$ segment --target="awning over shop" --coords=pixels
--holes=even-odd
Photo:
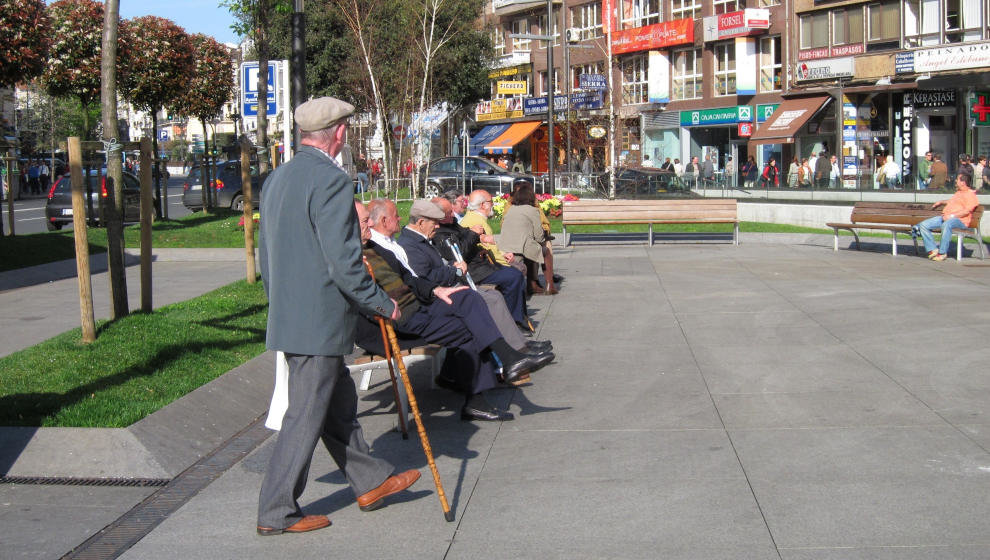
[[[827,104],[832,97],[826,95],[789,99],[784,100],[764,123],[760,125],[750,139],[750,144],[778,144],[793,143],[795,133]]]
[[[511,124],[496,124],[486,126],[471,138],[468,153],[472,156],[477,156],[484,150],[485,146],[509,129]]]
[[[490,154],[505,154],[512,153],[514,146],[525,139],[543,123],[540,121],[516,122],[492,142],[485,146],[484,151]]]

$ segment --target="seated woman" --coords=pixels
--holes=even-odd
[[[558,293],[554,281],[551,265],[546,269],[546,288],[540,287],[538,280],[538,265],[545,262],[544,257],[548,235],[542,224],[540,210],[536,207],[535,194],[532,187],[529,183],[522,182],[517,184],[512,199],[512,204],[506,212],[503,220],[499,245],[502,249],[517,255],[522,255],[526,264],[530,288],[533,293],[551,295]]]

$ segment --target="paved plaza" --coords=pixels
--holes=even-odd
[[[990,264],[973,259],[935,263],[911,255],[906,243],[894,259],[885,239],[860,250],[831,251],[831,236],[742,234],[739,247],[724,243],[580,243],[556,251],[556,267],[566,278],[558,296],[532,298],[540,337],[553,340],[558,358],[522,389],[500,389],[496,398],[517,416],[506,424],[459,422],[459,398],[432,386],[423,366],[414,368],[416,392],[455,522],[446,523],[416,433],[405,441],[396,432],[387,375],[378,373],[370,390],[361,394],[361,422],[374,451],[402,468],[421,468],[424,477],[377,512],[363,513],[324,448],[318,446],[302,504],[307,513],[329,514],[334,526],[310,534],[260,537],[254,531],[258,492],[274,439],[270,436],[167,517],[121,557],[131,560],[317,558],[500,558],[827,559],[990,559],[990,370],[985,335],[990,333]],[[158,489],[0,485],[0,558],[58,558]],[[271,381],[268,354],[231,379],[191,395],[173,407],[239,409],[240,419],[223,432],[232,435],[264,413]],[[109,473],[174,477],[183,463],[164,458],[181,452],[182,435],[167,443],[133,427],[126,434],[145,461],[102,465]],[[21,474],[41,451],[25,443],[22,458],[3,458]],[[146,423],[174,424],[190,416],[164,410]],[[203,445],[198,431],[220,431],[212,425],[176,430]],[[52,457],[62,468],[72,460]]]

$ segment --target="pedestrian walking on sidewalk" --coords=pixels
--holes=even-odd
[[[336,98],[324,97],[305,102],[295,110],[295,120],[300,130],[300,149],[293,158],[270,174],[261,193],[260,254],[261,269],[269,305],[266,347],[285,353],[288,370],[288,404],[260,492],[257,531],[260,535],[306,532],[331,525],[324,515],[304,515],[297,501],[304,490],[315,445],[321,439],[353,490],[363,512],[381,507],[385,497],[406,489],[421,476],[416,469],[393,475],[394,467],[389,462],[372,456],[356,417],[358,399],[355,386],[342,358],[353,350],[355,324],[358,312],[398,319],[398,305],[369,277],[363,264],[359,224],[356,215],[350,178],[335,160],[344,144],[348,119],[355,107]]]

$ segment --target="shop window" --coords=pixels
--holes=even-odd
[[[729,13],[741,10],[745,7],[745,0],[713,0],[713,13],[716,15]]]
[[[526,34],[530,33],[527,18],[522,18],[511,21],[511,32],[514,34]],[[512,40],[512,52],[529,52],[531,43],[530,39],[514,38]]]
[[[672,100],[696,99],[701,97],[702,82],[701,69],[701,49],[672,50],[673,70],[673,77]]]
[[[760,92],[781,91],[782,85],[781,36],[774,37],[765,37],[760,40]]]
[[[548,33],[547,18],[545,14],[539,18],[539,23],[538,34],[543,35],[552,35],[553,39],[553,46],[559,46],[560,42],[559,20],[555,16],[553,23],[553,27],[552,34]],[[539,49],[545,49],[547,41],[539,41]]]
[[[498,57],[505,55],[505,47],[506,47],[504,30],[500,26],[496,26],[491,32],[492,42],[495,56]]]
[[[864,35],[864,28],[863,11],[861,6],[850,6],[832,11],[832,27],[833,31],[832,40],[832,45],[840,45],[862,43]]]
[[[884,2],[869,4],[867,8],[868,14],[868,40],[867,51],[873,51],[899,48],[900,26],[900,0],[895,1],[885,0]]]
[[[931,45],[936,45],[940,43],[940,0],[906,0],[904,4],[903,18],[904,22],[905,48]]]
[[[572,89],[575,90],[582,91],[579,86],[579,76],[582,74],[603,74],[601,62],[595,62],[595,63],[580,65],[575,65],[571,67],[571,79]]]
[[[714,51],[714,79],[715,95],[720,96],[736,94],[736,79],[735,42],[729,42],[716,45]]]
[[[981,11],[980,0],[948,0],[944,1],[945,9],[945,18],[946,42],[958,42],[978,40],[982,39],[982,30],[984,26],[981,21]]]
[[[828,37],[829,15],[827,11],[815,12],[817,13],[805,14],[800,16],[800,48],[804,49],[828,47]]]
[[[545,95],[548,93],[549,89],[547,81],[547,71],[539,72],[540,76],[541,90],[541,95]],[[561,93],[558,69],[554,68],[553,72],[554,86],[554,94],[557,95]]]
[[[661,4],[660,0],[622,0],[620,7],[620,13],[622,28],[625,29],[635,28],[657,23],[661,22]]]
[[[640,139],[640,130],[638,120],[628,120],[623,123],[624,125],[621,132],[621,151],[635,151],[639,149]]]
[[[701,4],[700,0],[672,0],[672,19],[693,18],[699,18],[701,14]]]
[[[579,32],[580,40],[588,40],[602,37],[601,13],[602,5],[599,1],[570,8],[570,15],[571,27]]]
[[[635,55],[626,58],[622,63],[622,83],[623,105],[640,104],[648,102],[648,88],[647,57],[644,55]]]

